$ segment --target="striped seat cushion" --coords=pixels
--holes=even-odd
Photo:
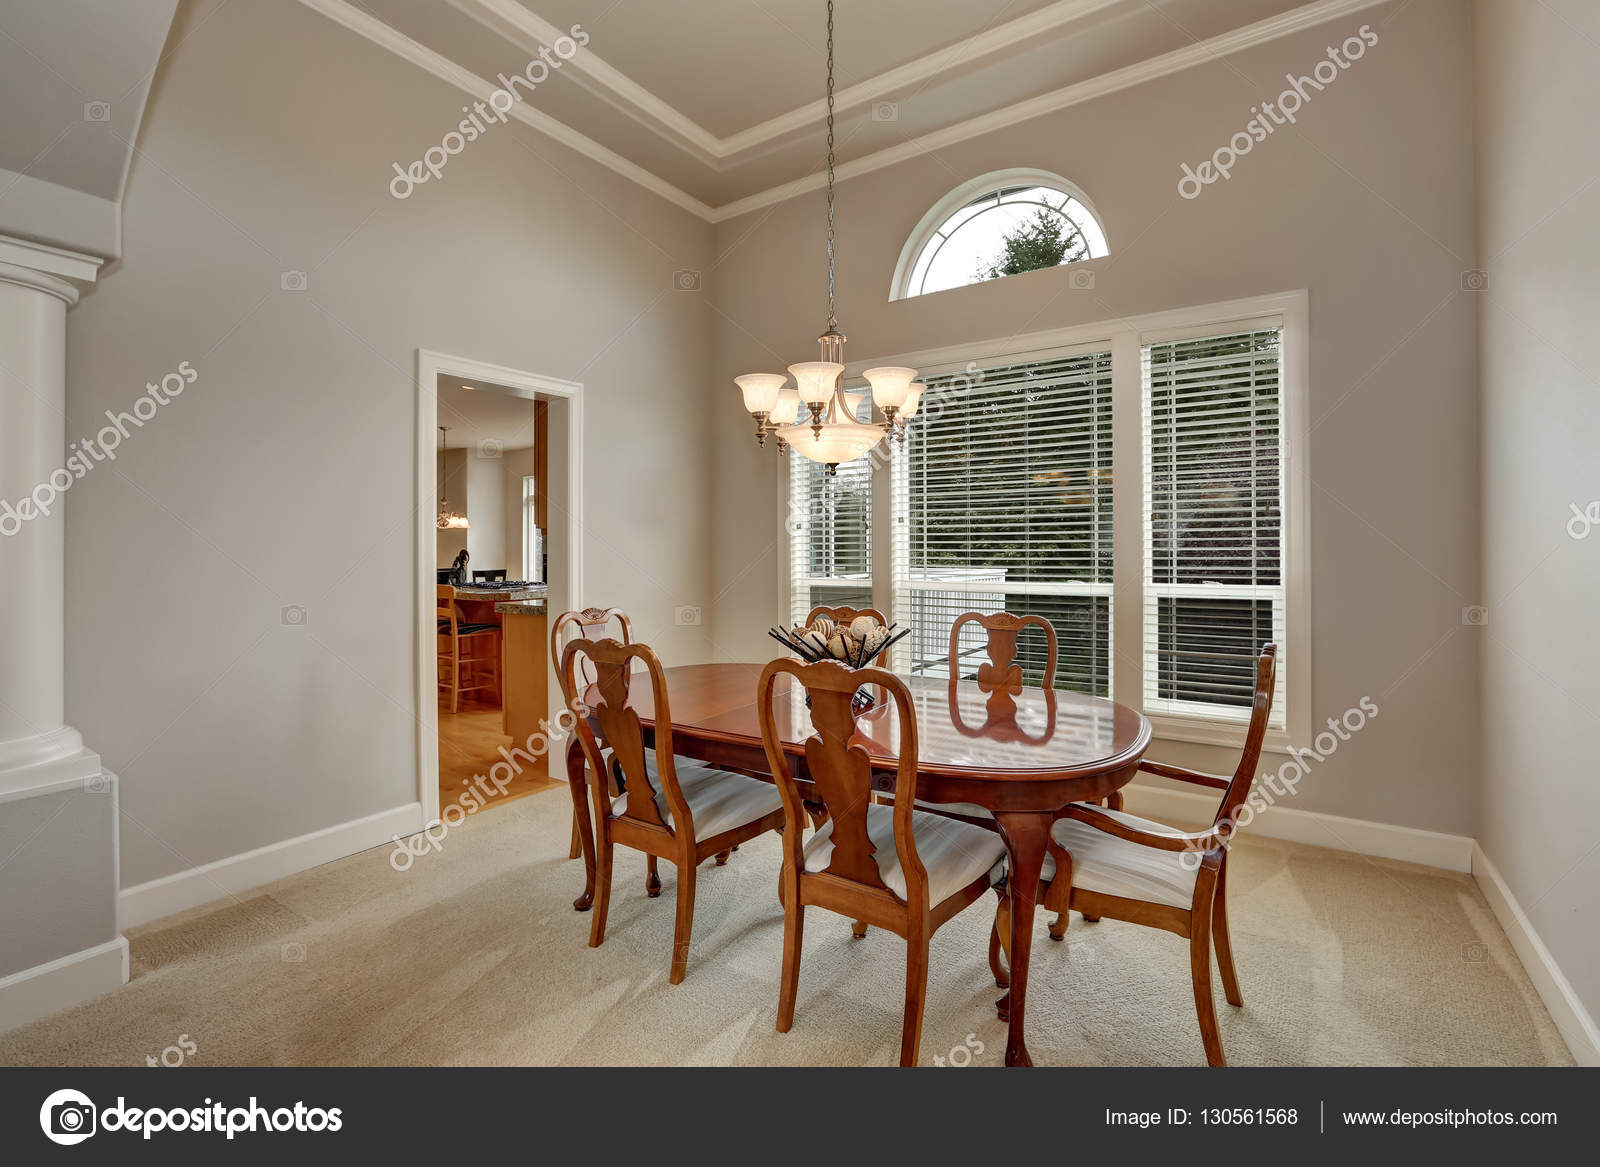
[[[930,906],[937,905],[987,872],[991,884],[998,882],[1005,870],[1005,847],[997,832],[934,814],[913,813],[913,834],[917,855],[928,873]],[[867,831],[882,882],[900,898],[906,899],[906,882],[894,840],[893,807],[884,805],[867,806]],[[812,872],[823,871],[831,861],[834,848],[832,837],[834,822],[830,819],[804,845],[805,870]]]
[[[1078,820],[1063,819],[1056,822],[1052,830],[1053,839],[1072,857],[1072,887],[1119,897],[1188,909],[1192,904],[1199,865],[1191,853],[1166,851],[1121,839]],[[1171,827],[1124,812],[1094,808],[1138,830],[1162,834],[1175,833]],[[1042,874],[1045,879],[1055,878],[1055,859],[1047,853]]]

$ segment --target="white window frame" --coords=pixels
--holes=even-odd
[[[1030,168],[1011,168],[986,173],[960,185],[936,202],[924,215],[903,246],[892,280],[889,297],[890,301],[919,298],[923,295],[938,295],[942,291],[959,290],[954,288],[915,294],[909,290],[920,255],[953,214],[983,195],[1003,188],[1040,186],[1052,188],[1070,196],[1085,208],[1094,219],[1110,255],[1111,245],[1104,219],[1081,188],[1062,176],[1046,170]],[[1107,257],[1090,257],[1065,265],[1075,268]]]
[[[800,513],[809,514],[809,506],[798,509],[792,505],[801,480],[800,473],[813,464],[790,449],[781,456],[784,464],[780,477],[781,539],[780,563],[782,568],[785,593],[785,611],[790,624],[801,623],[813,608],[808,594],[816,587],[849,586],[854,582],[834,577],[809,577],[797,580],[793,568],[793,545]],[[862,583],[872,591],[871,607],[886,611],[879,583],[882,577],[878,561],[884,556],[882,534],[884,513],[883,494],[890,484],[878,474],[880,463],[887,464],[880,453],[872,455],[874,462],[869,484],[872,494],[868,529],[870,574]],[[867,390],[867,384],[858,377],[846,376],[846,388]],[[862,419],[871,411],[863,402]]]
[[[1291,523],[1288,454],[1294,449],[1287,406],[1290,322],[1284,312],[1207,324],[1141,330],[1139,341],[1139,405],[1138,464],[1142,474],[1136,495],[1140,532],[1140,603],[1137,618],[1142,626],[1147,624],[1146,605],[1150,598],[1146,588],[1157,597],[1204,597],[1224,594],[1242,598],[1244,592],[1282,604],[1283,640],[1288,641],[1289,612],[1295,605],[1290,582],[1291,531],[1301,523]],[[1148,404],[1143,365],[1144,349],[1149,346],[1264,329],[1279,330],[1279,389],[1280,485],[1285,561],[1280,584],[1275,587],[1231,588],[1223,593],[1206,584],[1151,584],[1147,578],[1152,532],[1143,520],[1149,504],[1143,473],[1147,437],[1145,409]],[[1140,636],[1142,688],[1139,706],[1160,737],[1214,744],[1230,744],[1241,739],[1251,713],[1247,706],[1228,713],[1218,706],[1196,702],[1162,701],[1163,710],[1155,713],[1145,705],[1153,693],[1148,671],[1158,663],[1159,647]],[[1298,693],[1292,677],[1285,671],[1279,678],[1273,713],[1282,710],[1282,720],[1269,727],[1269,741],[1283,747],[1295,726],[1291,709]],[[1305,725],[1294,740],[1305,743],[1309,714]],[[1286,661],[1292,646],[1285,642],[1281,647]],[[1304,409],[1296,415],[1303,421]]]
[[[901,521],[902,507],[908,505],[909,485],[903,472],[905,460],[898,456],[898,447],[888,466],[889,490],[891,498],[890,522],[892,543],[889,570],[888,607],[882,610],[897,615],[908,598],[904,592],[920,590],[938,592],[954,590],[948,582],[914,583],[894,573],[894,564],[904,564],[909,558],[909,524]],[[1061,597],[1105,597],[1108,602],[1108,619],[1111,642],[1108,646],[1108,674],[1112,695],[1117,694],[1116,622],[1117,604],[1114,581],[1107,583],[1080,581],[1063,582],[1007,581],[1003,590],[1010,594]],[[997,368],[1034,360],[1047,361],[1107,353],[1113,347],[1101,340],[1027,353],[1022,359],[1008,357],[984,362]],[[919,379],[942,377],[970,370],[970,359],[919,369]],[[1113,499],[1117,488],[1116,469],[1118,453],[1116,426],[1116,354],[1112,350],[1113,439]],[[906,656],[908,639],[891,650],[891,668],[908,673],[911,664]],[[1116,508],[1114,504],[1112,529],[1114,548],[1117,536]]]
[[[1143,709],[1145,651],[1143,646],[1145,554],[1142,415],[1143,403],[1142,346],[1273,325],[1281,327],[1280,390],[1286,629],[1278,678],[1286,693],[1286,728],[1268,731],[1265,749],[1281,754],[1310,740],[1312,693],[1309,468],[1309,296],[1299,290],[1028,334],[854,361],[846,368],[847,379],[874,365],[906,365],[933,375],[961,370],[979,354],[984,364],[1013,363],[1111,347],[1113,383],[1113,555],[1116,569],[1112,603],[1113,699],[1127,706]],[[902,600],[895,590],[893,556],[899,554],[892,466],[899,462],[898,452],[877,461],[874,470],[873,594],[878,608],[894,612]],[[1241,748],[1246,726],[1236,718],[1148,714],[1157,739]],[[787,531],[790,477],[786,469],[777,478],[778,529]],[[781,541],[784,588],[789,588],[788,537]]]
[[[533,557],[538,529],[536,524],[537,510],[537,475],[522,476],[522,548],[521,579],[526,580],[541,579],[542,563],[534,564]]]

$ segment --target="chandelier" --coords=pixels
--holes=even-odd
[[[863,375],[871,387],[872,402],[882,413],[884,422],[861,422],[857,413],[867,394],[842,389],[845,336],[839,329],[835,310],[834,157],[834,3],[830,0],[827,5],[827,226],[828,314],[826,330],[819,336],[820,360],[789,365],[793,388],[784,374],[752,373],[734,378],[742,394],[745,408],[756,420],[758,445],[765,446],[767,433],[776,433],[780,454],[790,447],[803,457],[825,464],[830,475],[836,473],[838,465],[863,457],[890,434],[903,444],[907,422],[915,415],[924,386],[915,382],[916,369],[894,366],[867,369]]]
[[[436,524],[437,529],[469,529],[469,523],[467,516],[447,508],[446,497],[446,478],[445,457],[448,427],[440,426],[441,436],[440,440],[438,477],[441,496]]]

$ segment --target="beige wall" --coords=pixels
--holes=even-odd
[[[467,462],[469,532],[470,570],[491,570],[506,568],[504,527],[505,517],[505,467],[501,458],[481,456],[477,450],[469,450]]]
[[[71,492],[67,555],[67,715],[122,779],[124,887],[412,802],[416,797],[415,352],[421,346],[585,383],[585,602],[623,606],[668,661],[705,658],[704,630],[674,627],[674,605],[703,602],[710,590],[708,477],[712,448],[697,413],[710,377],[703,301],[672,289],[673,271],[707,266],[710,228],[641,189],[516,125],[495,127],[404,203],[389,196],[390,163],[414,160],[457,122],[464,95],[297,4],[269,0],[182,4],[167,61],[151,101],[128,189],[124,260],[74,311],[69,338],[69,435],[93,435],[105,408],[124,408],[152,380],[190,360],[200,377]],[[281,272],[307,271],[306,291],[283,291]],[[289,605],[307,609],[304,626],[281,622]]]
[[[467,450],[443,450],[441,458],[444,484],[441,499],[448,508],[459,514],[467,514],[468,475],[467,470]],[[470,550],[468,528],[436,529],[436,565],[440,568],[450,568],[461,550]]]
[[[1470,10],[1459,0],[1421,0],[1368,12],[843,183],[838,192],[840,318],[856,360],[970,341],[977,356],[994,337],[1306,287],[1310,291],[1313,720],[1320,724],[1370,694],[1383,712],[1301,785],[1295,807],[1467,835],[1476,829],[1478,631],[1462,626],[1462,608],[1478,602],[1475,302],[1461,291],[1461,271],[1474,265]],[[822,196],[814,194],[719,225],[713,278],[716,375],[708,392],[716,446],[713,648],[720,658],[764,659],[763,629],[783,618],[776,489],[783,462],[755,446],[730,377],[813,357],[825,314]],[[1103,213],[1113,256],[1097,263],[1094,290],[1074,291],[1061,269],[904,301],[888,302],[889,284],[902,244],[926,209],[967,178],[1019,165],[1057,171],[1081,186]],[[1282,129],[1240,162],[1231,179],[1186,202],[1175,191],[1182,162],[1198,163],[1243,126],[1263,91],[1278,92],[1286,71],[1304,72],[1368,20],[1379,32],[1380,44],[1304,109],[1297,130]],[[1215,767],[1232,765],[1227,752],[1158,744],[1154,755]]]
[[[508,449],[503,452],[503,516],[504,564],[511,579],[531,578],[523,574],[524,536],[522,507],[523,478],[533,476],[535,472],[534,451],[532,447]]]
[[[1600,122],[1600,77],[1594,70],[1594,44],[1600,40],[1600,11],[1592,5],[1480,0],[1476,6],[1481,263],[1491,280],[1481,303],[1483,471],[1483,601],[1491,611],[1482,661],[1484,749],[1481,844],[1591,1015],[1600,1014],[1600,935],[1595,916],[1600,897],[1600,790],[1594,758],[1600,715],[1595,679],[1600,673],[1600,537],[1571,538],[1566,525],[1600,495],[1600,368],[1593,356],[1593,336],[1600,309]]]

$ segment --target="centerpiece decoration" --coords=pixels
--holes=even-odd
[[[862,668],[880,656],[911,631],[910,627],[897,629],[897,624],[884,626],[870,616],[862,615],[847,623],[820,616],[808,626],[796,626],[791,629],[769,629],[769,634],[788,650],[810,663],[833,660],[853,668]],[[855,695],[851,706],[858,713],[874,705],[876,701],[864,686]]]

